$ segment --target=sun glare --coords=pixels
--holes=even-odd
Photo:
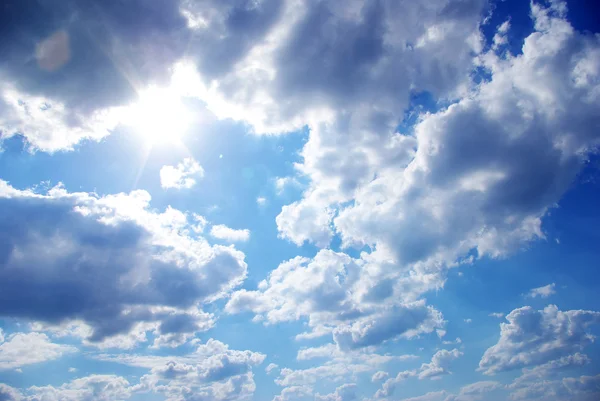
[[[165,88],[151,87],[140,93],[138,101],[127,108],[127,112],[125,118],[127,125],[131,127],[147,141],[151,144],[162,143],[174,143],[180,141],[190,125],[191,119],[191,115],[178,93],[171,89]]]

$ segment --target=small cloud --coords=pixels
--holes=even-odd
[[[69,373],[73,373],[77,372],[78,369],[73,367],[70,367],[68,370]]]
[[[487,316],[498,318],[502,318],[504,317],[504,313],[499,312],[497,313],[491,313]]]
[[[202,233],[208,223],[207,219],[204,217],[198,214],[195,213],[192,215],[195,222],[195,224],[191,226],[192,230],[197,233]]]
[[[467,318],[463,320],[465,321],[464,322],[468,324],[472,323],[472,319],[471,318]]]
[[[193,187],[196,183],[196,179],[204,177],[204,170],[200,164],[192,158],[186,158],[176,166],[164,165],[160,171],[160,180],[162,188],[166,189],[170,188],[179,189],[188,189]]]
[[[274,363],[270,363],[265,369],[265,370],[267,374],[271,374],[274,370],[278,369],[279,367],[278,365]]]
[[[15,368],[15,372],[20,373],[22,373],[23,372],[21,368],[17,368],[16,370]]]
[[[225,240],[231,242],[245,242],[249,240],[250,236],[250,231],[247,229],[233,229],[224,225],[216,225],[211,228],[210,235],[215,238]]]
[[[275,179],[275,186],[277,194],[280,195],[284,192],[287,187],[300,187],[300,183],[296,178],[292,177],[279,177]]]
[[[263,206],[266,205],[267,201],[268,200],[264,197],[257,197],[256,202],[259,206]]]
[[[540,287],[532,289],[526,295],[527,298],[534,298],[538,297],[543,298],[547,298],[556,293],[555,287],[555,283],[552,283],[545,286]]]
[[[461,344],[462,342],[461,338],[459,337],[458,337],[453,341],[443,341],[442,343],[445,345]]]
[[[384,371],[379,371],[374,374],[373,375],[371,379],[372,382],[378,382],[383,380],[389,377],[389,373],[388,373]]]

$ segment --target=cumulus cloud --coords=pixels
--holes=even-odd
[[[457,394],[450,393],[444,390],[435,392],[430,392],[424,395],[410,398],[403,399],[403,401],[480,401],[487,400],[491,393],[502,389],[503,387],[500,383],[492,381],[482,381],[463,386]]]
[[[16,389],[12,387],[2,383],[0,383],[0,400],[3,401],[18,401],[22,400],[20,392]]]
[[[564,399],[585,400],[592,400],[600,396],[600,376],[567,377],[565,370],[579,370],[585,365],[590,363],[590,358],[583,354],[576,353],[530,368],[523,368],[521,376],[517,377],[507,387],[510,391],[510,399],[531,401],[536,400],[542,400],[556,401]]]
[[[389,372],[379,371],[374,374],[373,375],[371,379],[372,382],[376,382],[381,381],[389,377]]]
[[[282,389],[279,395],[275,396],[272,401],[291,401],[296,400],[299,398],[303,398],[312,395],[312,388],[307,386],[290,386]]]
[[[400,372],[394,377],[388,379],[383,383],[381,388],[375,394],[375,398],[378,399],[386,398],[392,396],[398,384],[412,377],[417,377],[420,379],[436,379],[443,375],[451,374],[449,367],[450,362],[458,358],[464,354],[457,349],[449,350],[440,350],[435,353],[429,363],[423,363],[419,369],[402,371]]]
[[[430,333],[444,324],[441,313],[421,300],[415,299],[420,293],[420,288],[437,284],[426,275],[420,276],[413,275],[389,281],[380,276],[388,266],[371,255],[364,255],[365,259],[354,259],[345,254],[322,249],[313,259],[297,257],[283,263],[269,274],[268,280],[261,282],[257,291],[240,290],[234,293],[224,309],[230,313],[253,311],[260,320],[270,323],[308,318],[309,324],[321,335],[332,333],[334,340],[339,348],[346,351],[377,345],[389,340],[400,338],[412,338],[425,333]],[[394,270],[390,274],[402,274]],[[397,291],[398,297],[391,297]],[[416,295],[410,291],[417,291]]]
[[[210,317],[195,311],[203,304],[223,296],[244,280],[246,273],[244,254],[230,247],[212,246],[203,238],[189,235],[190,226],[187,215],[169,207],[162,213],[149,210],[150,195],[143,191],[99,197],[89,193],[70,193],[60,187],[55,187],[46,194],[36,194],[28,190],[18,190],[0,180],[0,235],[3,245],[0,249],[0,316],[24,318],[55,326],[80,321],[92,329],[84,336],[90,343],[101,342],[113,336],[127,333],[141,323],[154,324],[159,335],[200,331]]]
[[[556,306],[551,305],[542,310],[536,310],[528,306],[513,310],[505,319],[509,322],[500,324],[500,338],[498,343],[486,350],[479,364],[479,369],[489,376],[500,372],[544,363],[565,356],[583,349],[594,341],[594,337],[590,332],[590,326],[600,323],[600,312],[581,310],[560,311]]]
[[[185,158],[183,161],[175,166],[166,165],[161,168],[160,173],[160,178],[161,186],[166,189],[170,188],[179,189],[188,189],[193,187],[196,183],[196,179],[201,179],[204,175],[204,170],[198,162],[192,158]]]
[[[69,345],[55,344],[44,333],[13,333],[7,337],[5,341],[0,341],[0,370],[5,370],[17,368],[27,365],[40,363],[52,360],[57,359],[66,354],[72,353],[78,350],[74,347]]]
[[[315,401],[352,401],[358,399],[356,394],[357,384],[344,384],[336,389],[333,393],[325,395],[316,394]]]
[[[250,238],[250,231],[247,229],[235,229],[228,227],[225,225],[215,225],[211,227],[210,234],[212,237],[230,242],[247,242]]]
[[[464,354],[457,349],[450,350],[452,351],[445,350],[441,350],[435,353],[432,358],[431,362],[422,365],[419,374],[419,379],[430,378],[434,378],[451,373],[448,369],[449,363],[463,355]]]
[[[271,374],[271,373],[279,368],[279,366],[278,365],[274,363],[270,363],[265,369],[265,371],[267,374]]]
[[[87,399],[91,399],[100,401],[125,400],[131,398],[131,392],[129,383],[125,378],[113,375],[94,375],[76,379],[59,387],[49,386],[39,387],[35,386],[28,389],[28,392],[34,393],[33,397],[25,399],[35,400],[39,399],[51,401],[77,401]]]
[[[545,286],[540,287],[531,289],[526,295],[526,297],[530,298],[534,298],[538,297],[543,298],[547,298],[556,293],[555,286],[556,288],[555,283],[552,283]]]
[[[299,246],[307,241],[315,243],[318,247],[326,247],[333,236],[333,232],[330,225],[333,215],[332,210],[317,203],[303,202],[297,202],[283,206],[281,213],[276,218],[277,227],[280,233],[280,238],[287,239]]]
[[[600,64],[598,37],[576,32],[566,20],[563,8],[555,5],[547,8],[534,3],[532,13],[535,31],[525,39],[522,54],[514,55],[492,50],[476,54],[475,63],[491,77],[472,87],[448,107],[434,113],[422,114],[411,132],[403,133],[375,124],[372,108],[362,107],[311,125],[310,138],[302,150],[303,161],[297,168],[311,180],[302,199],[284,207],[277,219],[280,235],[299,245],[307,241],[326,248],[335,232],[342,238],[342,246],[390,250],[397,267],[444,276],[440,270],[453,266],[466,255],[499,257],[519,249],[530,241],[544,237],[542,219],[568,188],[599,141],[596,128],[600,117],[598,112]],[[452,46],[440,39],[464,35],[462,44],[473,33],[468,23],[438,36],[440,25],[434,24],[414,40],[415,52],[422,46]],[[472,12],[479,11],[476,2],[470,2],[463,15],[468,22]],[[358,15],[376,18],[375,8],[364,7]]]
[[[140,378],[140,382],[130,389],[137,393],[155,393],[163,395],[169,401],[225,400],[236,399],[244,399],[251,396],[255,389],[255,385],[252,371],[253,367],[261,364],[265,360],[266,355],[246,350],[242,351],[230,349],[226,344],[210,338],[205,344],[196,343],[196,348],[192,353],[178,356],[158,356],[134,354],[104,354],[95,356],[98,360],[114,362],[127,365],[149,369],[151,371]]]

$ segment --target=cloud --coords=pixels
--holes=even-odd
[[[345,384],[336,388],[336,389],[333,393],[325,395],[316,394],[315,401],[351,401],[359,399],[356,394],[357,384]]]
[[[160,169],[160,178],[161,186],[166,189],[172,188],[177,189],[188,189],[193,187],[196,183],[197,178],[203,178],[204,174],[204,170],[198,162],[192,158],[186,158],[176,166],[165,165]]]
[[[374,374],[373,375],[371,379],[372,382],[376,382],[381,381],[389,377],[389,372],[379,371]]]
[[[312,395],[312,388],[305,386],[292,386],[283,388],[279,395],[275,396],[272,401],[291,401],[295,400]]]
[[[29,1],[20,2],[6,11],[3,16],[5,62],[0,70],[3,82],[12,82],[11,87],[4,84],[0,89],[0,128],[4,138],[19,134],[23,135],[31,148],[51,152],[70,149],[83,140],[99,140],[108,135],[114,127],[113,109],[129,104],[136,99],[136,90],[152,82],[167,82],[171,64],[185,53],[184,40],[186,23],[175,2],[159,0],[151,7],[140,7],[140,2],[124,4],[119,1],[110,0],[99,4],[88,1],[79,2],[76,9],[70,2],[57,5],[41,5],[32,8]]]
[[[413,338],[419,335],[432,332],[444,324],[441,313],[418,298],[423,287],[435,286],[437,282],[426,275],[418,276],[399,277],[394,280],[379,274],[403,274],[399,271],[387,270],[389,266],[372,255],[365,255],[365,259],[354,259],[345,254],[321,249],[313,259],[298,257],[282,263],[261,283],[257,291],[239,290],[232,295],[225,308],[227,313],[255,312],[259,321],[264,319],[267,324],[308,318],[309,324],[320,335],[331,333],[338,347],[345,351],[378,345],[386,341],[402,338]]]
[[[450,393],[444,390],[436,392],[431,392],[421,396],[403,399],[403,401],[480,401],[487,400],[489,396],[487,394],[504,388],[500,383],[492,381],[482,381],[463,386],[457,394]]]
[[[162,213],[149,210],[150,195],[143,191],[99,197],[89,193],[70,193],[58,186],[45,194],[36,194],[28,190],[20,191],[0,180],[0,238],[3,245],[0,249],[0,315],[37,321],[50,325],[59,326],[73,322],[82,322],[91,329],[83,336],[91,343],[98,343],[117,335],[125,334],[145,323],[156,329],[160,335],[199,330],[206,326],[194,324],[195,315],[206,321],[206,316],[197,311],[201,306],[225,295],[245,279],[247,266],[244,261],[244,254],[231,247],[211,246],[204,238],[189,235],[190,225],[187,215],[169,207]],[[180,319],[177,325],[172,319]],[[182,324],[185,319],[191,324]]]
[[[293,369],[285,368],[281,369],[279,377],[275,381],[276,384],[286,387],[295,386],[309,386],[326,379],[334,380],[340,380],[346,376],[365,372],[372,371],[373,367],[363,364],[350,364],[333,362],[335,363],[320,365],[304,369]]]
[[[542,400],[556,401],[564,399],[585,400],[595,399],[600,393],[600,376],[566,377],[565,371],[570,369],[580,370],[585,365],[590,364],[590,358],[580,353],[576,353],[530,368],[524,368],[521,375],[513,380],[507,387],[510,391],[510,400]]]
[[[150,369],[131,390],[136,393],[155,393],[163,395],[167,400],[180,401],[244,399],[251,396],[255,389],[252,367],[262,364],[266,355],[248,350],[241,351],[230,349],[227,345],[217,340],[210,339],[205,343],[194,342],[196,348],[192,353],[176,356],[161,356],[142,354],[103,354],[94,356],[97,360],[112,362],[142,368]]]
[[[412,377],[417,377],[421,380],[426,379],[436,379],[443,375],[452,374],[448,369],[450,362],[458,358],[464,354],[457,349],[449,350],[440,350],[435,353],[429,363],[423,363],[419,369],[402,371],[400,372],[394,377],[388,379],[383,383],[381,388],[375,394],[375,399],[380,399],[392,396],[398,384]]]
[[[333,236],[333,232],[330,226],[333,215],[333,211],[330,209],[317,204],[306,202],[296,202],[289,205],[284,205],[281,212],[276,218],[277,227],[280,233],[278,237],[290,240],[300,247],[306,241],[312,242],[319,247],[326,247]]]
[[[280,235],[299,245],[307,241],[326,248],[335,233],[342,238],[342,247],[385,249],[391,251],[397,268],[442,273],[467,255],[499,257],[521,249],[525,244],[544,237],[541,220],[570,186],[599,140],[595,127],[600,119],[598,110],[600,65],[598,37],[575,32],[558,8],[545,8],[534,4],[532,11],[535,31],[525,39],[522,54],[512,55],[492,50],[475,54],[475,63],[491,77],[477,85],[466,84],[450,105],[432,113],[423,113],[409,132],[395,132],[396,124],[377,124],[389,121],[385,112],[392,103],[400,110],[406,109],[393,101],[380,107],[376,99],[370,107],[369,90],[375,88],[357,78],[356,86],[363,90],[360,97],[348,97],[350,105],[340,100],[346,111],[311,124],[310,136],[301,153],[303,160],[296,168],[310,180],[302,199],[284,207],[277,219]],[[428,12],[418,21],[430,27],[412,41],[417,59],[422,45],[434,59],[442,54],[442,46],[449,52],[456,51],[447,40],[462,38],[461,44],[474,34],[469,19],[481,10],[477,1],[462,10],[463,24],[427,24]],[[385,27],[371,32],[375,44],[388,26],[378,20],[377,6],[357,12],[356,26]],[[461,54],[455,53],[443,65],[457,64]],[[415,28],[408,21],[405,35],[410,35]],[[421,62],[410,54],[408,64]],[[330,91],[344,91],[330,83]],[[451,89],[444,82],[439,82],[439,88]],[[384,113],[377,121],[374,110]],[[385,65],[378,65],[376,71],[385,71]],[[391,12],[381,19],[392,18],[395,13]],[[385,89],[377,94],[385,99]],[[429,87],[435,97],[440,93]]]
[[[275,187],[277,194],[282,195],[288,186],[289,187],[300,187],[301,185],[295,177],[291,177],[289,176],[287,177],[277,177],[275,180]]]
[[[505,314],[500,312],[496,312],[494,313],[490,313],[488,316],[497,318],[502,319],[505,315]]]
[[[591,325],[600,323],[600,312],[581,310],[560,311],[556,306],[551,305],[542,310],[536,310],[528,306],[516,309],[506,316],[508,323],[500,323],[500,338],[498,343],[486,350],[479,364],[479,370],[488,375],[492,375],[500,372],[544,363],[581,350],[593,342],[594,337],[589,330]]]
[[[445,350],[441,350],[435,353],[432,358],[431,362],[422,365],[419,374],[419,379],[430,378],[434,378],[451,373],[448,369],[449,363],[463,355],[464,354],[457,349],[450,350],[452,351]]]
[[[18,134],[24,135],[31,150],[39,150],[51,153],[61,150],[72,150],[75,145],[83,140],[93,140],[97,141],[109,135],[118,123],[118,111],[113,109],[103,109],[84,116],[66,108],[65,104],[51,98],[26,94],[5,84],[0,86],[0,109],[4,110],[0,114],[0,131],[3,140]],[[73,120],[78,124],[73,126]]]
[[[271,374],[271,373],[279,368],[279,366],[278,365],[274,363],[270,363],[265,369],[265,371],[267,374]]]
[[[92,375],[87,377],[75,379],[58,387],[48,386],[39,387],[35,386],[29,388],[28,391],[34,394],[31,401],[41,399],[51,401],[77,401],[87,399],[91,399],[99,401],[125,400],[131,398],[131,393],[129,383],[125,378],[113,375]],[[31,399],[28,396],[27,400]]]
[[[0,370],[6,370],[13,369],[28,365],[40,363],[60,358],[66,354],[73,353],[77,351],[75,347],[68,345],[54,344],[44,333],[13,333],[7,337],[5,341],[0,341]]]
[[[543,298],[547,298],[556,293],[555,286],[556,288],[555,283],[552,283],[545,286],[540,287],[536,288],[530,290],[526,295],[527,298],[534,298],[538,297]]]
[[[247,242],[250,238],[250,231],[247,229],[233,229],[224,225],[213,225],[211,228],[210,234],[212,237],[230,242]]]
[[[22,399],[20,392],[16,389],[5,384],[1,383],[0,384],[0,401],[21,401]]]
[[[256,200],[257,205],[261,206],[265,206],[267,203],[267,199],[264,197],[257,197]]]

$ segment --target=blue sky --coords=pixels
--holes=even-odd
[[[0,366],[0,401],[200,400],[347,401],[597,400],[600,396],[600,303],[599,244],[600,46],[599,10],[594,1],[438,0],[423,2],[350,0],[195,0],[42,2],[6,1],[0,8]]]

